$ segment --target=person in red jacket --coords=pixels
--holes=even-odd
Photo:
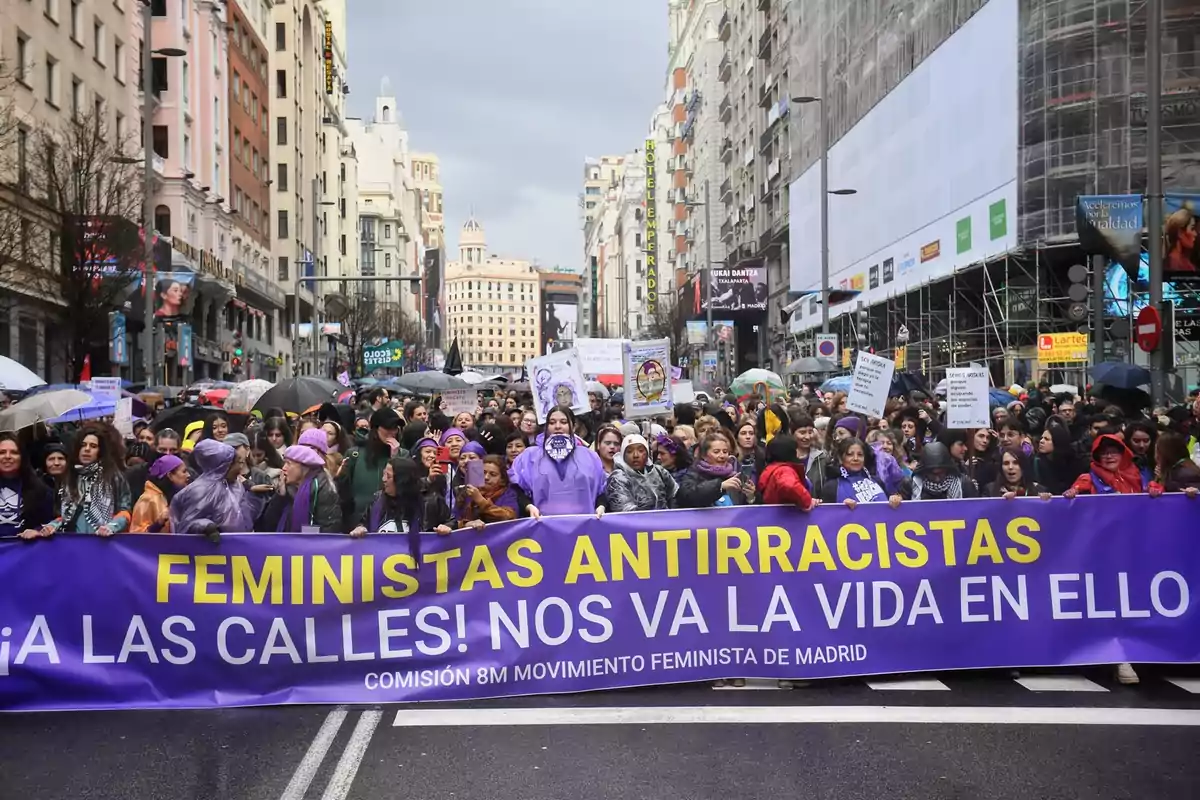
[[[804,511],[809,511],[819,503],[814,499],[805,474],[804,464],[798,457],[795,440],[791,436],[781,435],[772,438],[767,444],[765,458],[766,465],[758,480],[758,494],[763,504],[786,504],[793,505]]]
[[[1146,481],[1134,461],[1133,454],[1119,437],[1108,433],[1097,437],[1093,443],[1090,470],[1079,476],[1071,487],[1063,493],[1063,497],[1072,498],[1080,494],[1098,495],[1147,493],[1154,498],[1163,494],[1163,486],[1153,481]]]

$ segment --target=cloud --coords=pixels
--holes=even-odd
[[[583,257],[578,197],[581,190],[585,157],[628,152],[638,146],[665,91],[667,4],[653,0],[354,0],[349,3],[348,48],[351,114],[369,118],[383,77],[388,76],[415,151],[434,152],[441,158],[448,243],[454,254],[458,230],[472,209],[487,231],[490,249],[501,255],[578,268]]]

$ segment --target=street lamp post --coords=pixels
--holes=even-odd
[[[1149,236],[1148,250],[1150,290],[1150,305],[1161,314],[1163,302],[1164,267],[1163,262],[1163,199],[1161,137],[1162,131],[1162,0],[1149,0],[1146,4],[1147,24],[1146,64],[1147,86],[1147,221]],[[1155,406],[1165,403],[1166,372],[1174,366],[1164,360],[1166,349],[1161,344],[1151,355],[1151,377],[1152,399]],[[1163,335],[1172,336],[1174,331],[1165,331]]]
[[[789,102],[800,105],[817,104],[819,108],[820,192],[821,258],[821,332],[828,335],[830,326],[829,313],[830,279],[829,238],[829,197],[833,195],[844,196],[856,194],[858,190],[845,188],[830,190],[828,182],[829,141],[828,120],[828,113],[824,99],[827,95],[826,63],[821,63],[819,84],[821,94],[817,96],[803,96],[791,98]]]

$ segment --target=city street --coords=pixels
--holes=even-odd
[[[924,676],[910,681],[841,681],[782,691],[772,685],[722,690],[696,685],[580,695],[427,706],[266,708],[208,712],[148,712],[10,715],[0,719],[0,798],[245,798],[252,800],[315,798],[546,798],[749,798],[791,796],[823,798],[1088,798],[1194,798],[1200,779],[1195,753],[1200,741],[1200,682],[1193,671],[1143,669],[1143,685],[1121,688],[1101,669],[1065,674]]]

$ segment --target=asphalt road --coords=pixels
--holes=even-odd
[[[219,711],[28,714],[0,716],[0,800],[48,798],[242,798],[262,800],[401,798],[417,800],[521,800],[686,798],[690,800],[796,797],[848,800],[979,800],[1017,798],[1068,800],[1195,800],[1200,791],[1200,679],[1144,670],[1142,686],[1120,687],[1106,669],[1067,675],[1024,675],[1021,683],[1003,674],[921,677],[910,683],[829,682],[787,691],[773,689],[717,690],[698,685],[460,704],[369,707],[294,707]]]

